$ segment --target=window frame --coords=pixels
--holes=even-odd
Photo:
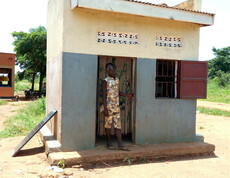
[[[156,63],[155,94],[155,98],[158,99],[196,99],[200,98],[204,99],[207,98],[207,74],[208,66],[206,61],[194,61],[176,60],[160,59],[156,59]],[[158,62],[161,61],[166,61],[175,62],[175,69],[176,76],[175,74],[174,97],[173,96],[167,97],[167,93],[162,95],[165,97],[163,97],[158,95],[158,91],[159,75],[158,71],[159,66]],[[161,92],[165,90],[164,89],[161,89]],[[167,91],[167,87],[166,87],[165,91]]]
[[[4,84],[0,85],[0,87],[12,87],[13,83],[12,82],[12,72],[13,70],[9,68],[0,68],[0,75],[1,73],[0,77],[5,77],[5,74],[7,74],[7,78],[9,79],[8,82],[8,84]],[[4,70],[9,72],[1,72],[1,70],[4,71]],[[1,80],[0,82],[2,82]]]
[[[170,98],[171,99],[175,99],[179,96],[177,95],[178,81],[178,60],[156,59],[156,76],[155,80],[156,84],[155,90],[155,98],[160,99],[166,99]],[[162,94],[158,94],[159,85],[157,84],[161,83],[161,86],[164,85],[161,88],[160,86]],[[163,75],[160,75],[159,68],[161,62],[161,68],[162,66],[161,73]],[[164,63],[167,63],[167,67],[166,70],[163,68]],[[171,75],[169,69],[169,67],[170,69],[169,64],[174,68],[171,68]],[[166,75],[164,75],[165,72],[166,71]],[[174,81],[171,80],[174,79]],[[171,91],[171,92],[168,91],[172,90]],[[168,88],[170,87],[171,89]],[[167,79],[169,80],[166,80]],[[164,80],[166,81],[163,81]]]

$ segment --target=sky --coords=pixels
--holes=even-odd
[[[28,32],[30,28],[36,28],[41,25],[46,27],[46,20],[47,8],[48,0],[0,0],[0,20],[1,24],[0,33],[0,52],[14,53],[13,38],[10,34],[14,31],[21,31]],[[213,54],[212,47],[221,48],[230,46],[230,25],[229,21],[230,15],[230,0],[202,0],[202,11],[216,14],[215,17],[215,21],[213,26],[201,27],[200,34],[199,61],[200,60],[202,61],[211,59],[215,57]],[[171,6],[175,5],[186,0],[140,0],[157,4],[160,3],[165,3]]]

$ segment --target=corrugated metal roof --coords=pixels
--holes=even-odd
[[[199,13],[211,15],[215,15],[216,14],[205,12],[199,11],[188,9],[175,7],[169,6],[168,5],[164,3],[160,4],[156,4],[148,2],[146,2],[135,0],[123,0],[126,1],[137,3],[143,4],[150,5],[154,6],[167,8],[180,10],[185,11]]]

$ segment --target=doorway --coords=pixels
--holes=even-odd
[[[113,63],[115,71],[115,76],[119,78],[119,90],[125,93],[130,93],[135,92],[135,84],[134,80],[135,76],[135,58],[125,57],[102,56],[98,56],[98,66],[97,89],[97,99],[96,134],[96,145],[106,141],[105,134],[105,129],[104,127],[105,123],[104,114],[99,111],[102,105],[102,82],[106,77],[107,75],[105,67],[107,63]],[[121,121],[121,125],[122,137],[123,143],[135,143],[134,136],[134,131],[135,133],[134,124],[134,111],[135,103],[134,98],[120,97],[119,98]],[[115,133],[112,125],[111,132],[112,140],[116,141]]]

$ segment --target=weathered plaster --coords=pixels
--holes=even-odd
[[[196,109],[196,100],[169,99],[155,99],[155,93],[156,59],[141,59],[137,58],[136,81],[136,129],[135,136],[136,144],[158,143],[173,142],[190,142],[195,141],[196,136],[195,135]]]
[[[67,52],[91,54],[100,55],[123,56],[146,58],[152,58],[152,57],[164,59],[193,60],[197,60],[199,55],[199,26],[194,24],[184,23],[171,20],[165,20],[153,18],[140,17],[110,12],[98,11],[77,8],[71,11],[65,7],[64,28],[63,51]],[[97,33],[102,30],[116,32],[137,33],[139,37],[139,45],[129,45],[120,44],[98,43],[97,40]],[[157,35],[162,35],[180,37],[182,38],[183,48],[164,48],[155,46],[155,40]]]
[[[97,80],[97,73],[98,57],[94,55],[80,54],[67,53],[63,53],[62,74],[62,125],[62,131],[61,135],[62,139],[61,145],[62,143],[61,149],[65,151],[69,151],[87,149],[94,148],[95,144],[96,114],[96,102]]]
[[[48,10],[47,17],[47,59],[48,61],[51,60],[58,54],[62,51],[63,51],[63,19],[64,5],[65,1],[61,0],[55,1],[57,0],[49,0],[48,5],[48,7],[47,12]]]
[[[47,74],[46,93],[46,114],[47,114],[52,110],[57,110],[58,112],[55,116],[55,117],[51,119],[51,121],[47,123],[48,127],[60,143],[61,141],[61,129],[62,101],[62,54],[61,52],[53,58],[47,61]]]

